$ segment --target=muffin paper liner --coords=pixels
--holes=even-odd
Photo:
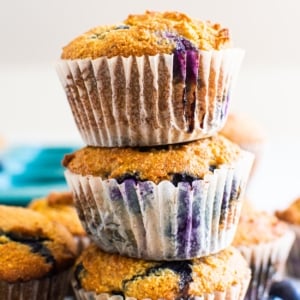
[[[217,291],[209,293],[206,293],[200,296],[189,296],[188,299],[199,300],[243,300],[249,283],[250,277],[250,273],[249,276],[240,282],[232,286],[225,291]],[[129,300],[138,300],[133,297],[125,297],[118,295],[114,295],[106,293],[97,294],[93,292],[89,292],[82,289],[78,289],[75,279],[72,283],[73,285],[75,295],[77,300],[124,300],[122,299]],[[139,300],[152,300],[151,298],[145,298]],[[159,298],[160,300],[164,300],[164,298]],[[154,300],[158,299],[153,299]]]
[[[83,140],[87,145],[108,147],[123,146],[143,146],[169,144],[194,140],[212,135],[222,128],[226,119],[233,86],[235,81],[244,55],[244,50],[235,48],[216,51],[189,51],[151,56],[131,57],[121,57],[74,60],[60,60],[57,64],[57,72],[63,86],[73,114],[75,122]]]
[[[281,277],[285,263],[295,238],[295,234],[291,231],[287,231],[283,236],[277,239],[272,242],[255,245],[241,246],[237,247],[248,263],[251,270],[252,275],[248,289],[244,300],[254,300],[267,299],[271,285],[276,276]]]
[[[90,244],[90,238],[86,236],[78,236],[74,235],[74,240],[76,247],[76,255],[79,256],[84,249]]]
[[[18,299],[29,300],[63,300],[67,292],[69,286],[70,276],[71,275],[70,271],[66,271],[52,276],[36,280],[32,280],[24,282],[14,283],[10,283],[0,280],[0,294],[2,300],[14,300]]]
[[[253,160],[253,155],[242,150],[239,160],[231,166],[223,166],[214,170],[213,174],[205,176],[204,180],[196,180],[191,183],[180,181],[176,187],[169,181],[163,181],[158,184],[148,181],[136,181],[132,179],[126,179],[120,184],[114,179],[104,179],[94,176],[82,176],[66,170],[65,175],[70,189],[74,196],[76,208],[80,219],[88,235],[105,251],[133,257],[154,260],[181,260],[204,256],[217,252],[227,247],[233,240],[239,218],[242,201],[242,197]]]
[[[293,244],[287,260],[286,267],[286,271],[288,275],[293,277],[300,278],[300,226],[296,225],[289,224],[289,226],[296,236],[295,240]]]

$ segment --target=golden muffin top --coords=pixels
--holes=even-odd
[[[214,255],[187,261],[146,261],[103,252],[97,247],[91,244],[82,254],[76,263],[75,274],[79,288],[83,288],[87,291],[93,291],[97,293],[121,294],[126,297],[134,297],[138,299],[148,298],[153,299],[160,299],[158,298],[171,299],[188,298],[188,296],[200,296],[205,293],[209,293],[217,291],[221,292],[245,279],[250,277],[250,272],[244,259],[237,250],[231,247]]]
[[[61,59],[78,59],[89,58],[93,59],[105,56],[109,58],[115,56],[122,56],[126,57],[131,56],[154,55],[162,53],[166,54],[170,54],[177,49],[182,50],[188,48],[192,48],[204,50],[217,50],[230,47],[229,29],[223,27],[219,24],[215,24],[208,21],[201,21],[190,17],[183,13],[177,12],[159,12],[147,11],[143,14],[139,15],[130,15],[120,24],[99,26],[91,29],[73,40],[63,48]]]
[[[38,279],[64,270],[70,267],[73,263],[75,259],[75,245],[72,236],[65,227],[57,223],[52,222],[41,214],[26,208],[0,205],[0,280],[8,282],[14,282],[27,281],[33,279]]]
[[[292,202],[291,205],[284,210],[280,211],[276,211],[275,213],[278,218],[291,224],[298,225],[300,224],[300,197],[299,197]]]
[[[71,192],[51,192],[46,198],[35,199],[27,206],[31,209],[39,212],[50,219],[52,221],[60,223],[66,227],[73,235],[78,236],[85,236],[86,234],[83,228],[79,219],[74,205],[73,198]]]
[[[271,242],[283,236],[289,230],[286,224],[278,219],[275,215],[263,211],[253,210],[255,209],[249,210],[242,209],[241,217],[240,217],[237,229],[233,243],[233,245],[237,247],[240,246],[255,245],[257,244]]]
[[[63,161],[63,165],[72,172],[76,174],[99,176],[105,179],[114,178],[121,181],[127,178],[134,178],[142,181],[147,180],[152,181],[156,184],[163,180],[170,180],[176,181],[176,177],[189,180],[203,179],[206,174],[211,174],[215,168],[225,165],[232,165],[239,159],[241,152],[240,148],[222,136],[216,136],[183,144],[154,147],[132,148],[128,147],[124,148],[113,148],[85,147],[77,151],[72,154],[66,155]]]

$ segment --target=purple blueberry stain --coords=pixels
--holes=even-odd
[[[180,183],[178,187],[179,189],[178,196],[179,206],[178,204],[177,220],[178,224],[177,235],[178,245],[177,254],[178,258],[186,257],[186,251],[188,248],[190,240],[191,227],[192,223],[192,210],[190,198],[191,188],[189,183]]]
[[[203,192],[201,187],[199,183],[194,181],[193,186],[193,190],[194,200],[192,204],[192,221],[190,249],[189,257],[196,257],[200,248],[202,247],[200,239],[199,230],[201,231],[201,202],[203,199]]]
[[[136,190],[136,181],[133,179],[128,179],[124,180],[124,185],[127,198],[126,196],[126,198],[128,203],[128,207],[131,213],[135,215],[141,214],[141,211],[137,195]]]
[[[198,80],[199,56],[199,52],[196,46],[192,42],[185,38],[176,34],[172,33],[166,33],[165,36],[175,44],[173,51],[173,84],[183,84],[182,99],[184,111],[184,115],[187,126],[187,131],[192,132],[194,128],[194,122],[196,103],[196,88]]]
[[[146,182],[139,182],[138,185],[141,197],[141,203],[143,210],[145,210],[149,207],[150,207],[154,206],[152,205],[154,201],[154,188],[153,184],[149,181],[144,181]]]

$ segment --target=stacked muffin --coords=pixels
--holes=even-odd
[[[247,300],[267,299],[273,280],[281,279],[288,256],[295,238],[295,235],[285,222],[279,220],[275,215],[262,211],[258,210],[252,206],[250,200],[245,200],[233,244],[242,254],[247,261],[252,273],[251,280],[245,298]],[[263,232],[262,235],[257,233]]]
[[[83,139],[87,146],[65,157],[63,163],[66,168],[66,178],[74,196],[78,214],[88,234],[95,243],[85,250],[77,263],[74,284],[78,299],[110,298],[116,295],[135,298],[169,299],[203,296],[212,299],[242,299],[246,290],[250,275],[247,265],[238,252],[229,246],[233,239],[240,214],[242,196],[253,159],[252,155],[240,149],[238,145],[217,134],[226,120],[233,85],[244,51],[231,47],[228,30],[217,24],[196,20],[177,12],[147,12],[141,15],[130,15],[122,24],[96,27],[75,39],[63,49],[62,58],[58,65],[58,72],[71,107],[75,121]]]

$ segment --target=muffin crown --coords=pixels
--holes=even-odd
[[[233,246],[252,245],[271,242],[281,237],[288,232],[287,224],[281,221],[275,216],[266,212],[262,211],[252,211],[242,212],[237,229],[237,231],[233,242]]]
[[[300,197],[296,199],[290,204],[290,206],[285,209],[281,211],[276,211],[276,215],[279,219],[287,222],[291,224],[299,225],[300,223]]]
[[[63,163],[70,171],[77,174],[99,176],[104,179],[115,178],[120,182],[130,178],[143,181],[148,180],[158,183],[163,180],[170,180],[176,185],[178,181],[191,181],[204,178],[205,174],[210,174],[217,168],[224,164],[232,164],[239,158],[240,152],[240,148],[226,139],[220,136],[213,137],[204,139],[189,143],[157,147],[155,148],[148,147],[138,148],[114,148],[86,147],[81,149],[70,155],[65,156]]]
[[[126,297],[134,297],[138,299],[148,298],[153,299],[160,299],[158,298],[171,299],[186,298],[190,296],[198,296],[216,291],[222,292],[243,279],[250,275],[249,270],[245,261],[237,250],[233,248],[229,248],[218,253],[207,257],[185,261],[154,262],[128,258],[114,254],[108,254],[93,245],[84,251],[77,263],[76,268],[75,275],[78,287],[90,291],[101,293],[120,294]]]
[[[73,200],[72,194],[69,192],[52,192],[46,198],[35,199],[29,204],[29,208],[35,211],[39,212],[48,218],[52,221],[60,223],[66,227],[73,235],[80,236],[84,236],[85,232],[81,224],[76,211]]]
[[[75,246],[71,235],[64,226],[51,222],[45,217],[38,213],[25,208],[17,207],[10,207],[1,205],[0,208],[0,279],[9,282],[27,281],[32,279],[36,279],[51,275],[69,268],[75,259]]]
[[[100,26],[94,28],[79,36],[64,47],[61,57],[63,59],[71,59],[96,58],[105,56],[109,58],[115,56],[122,56],[127,57],[131,56],[154,55],[161,53],[170,54],[176,50],[187,50],[191,48],[202,50],[217,50],[229,47],[230,41],[228,29],[220,27],[220,25],[193,19],[182,13],[174,12],[167,12],[163,13],[146,11],[143,15],[129,15],[123,24]],[[183,44],[189,44],[189,47],[182,47]]]

